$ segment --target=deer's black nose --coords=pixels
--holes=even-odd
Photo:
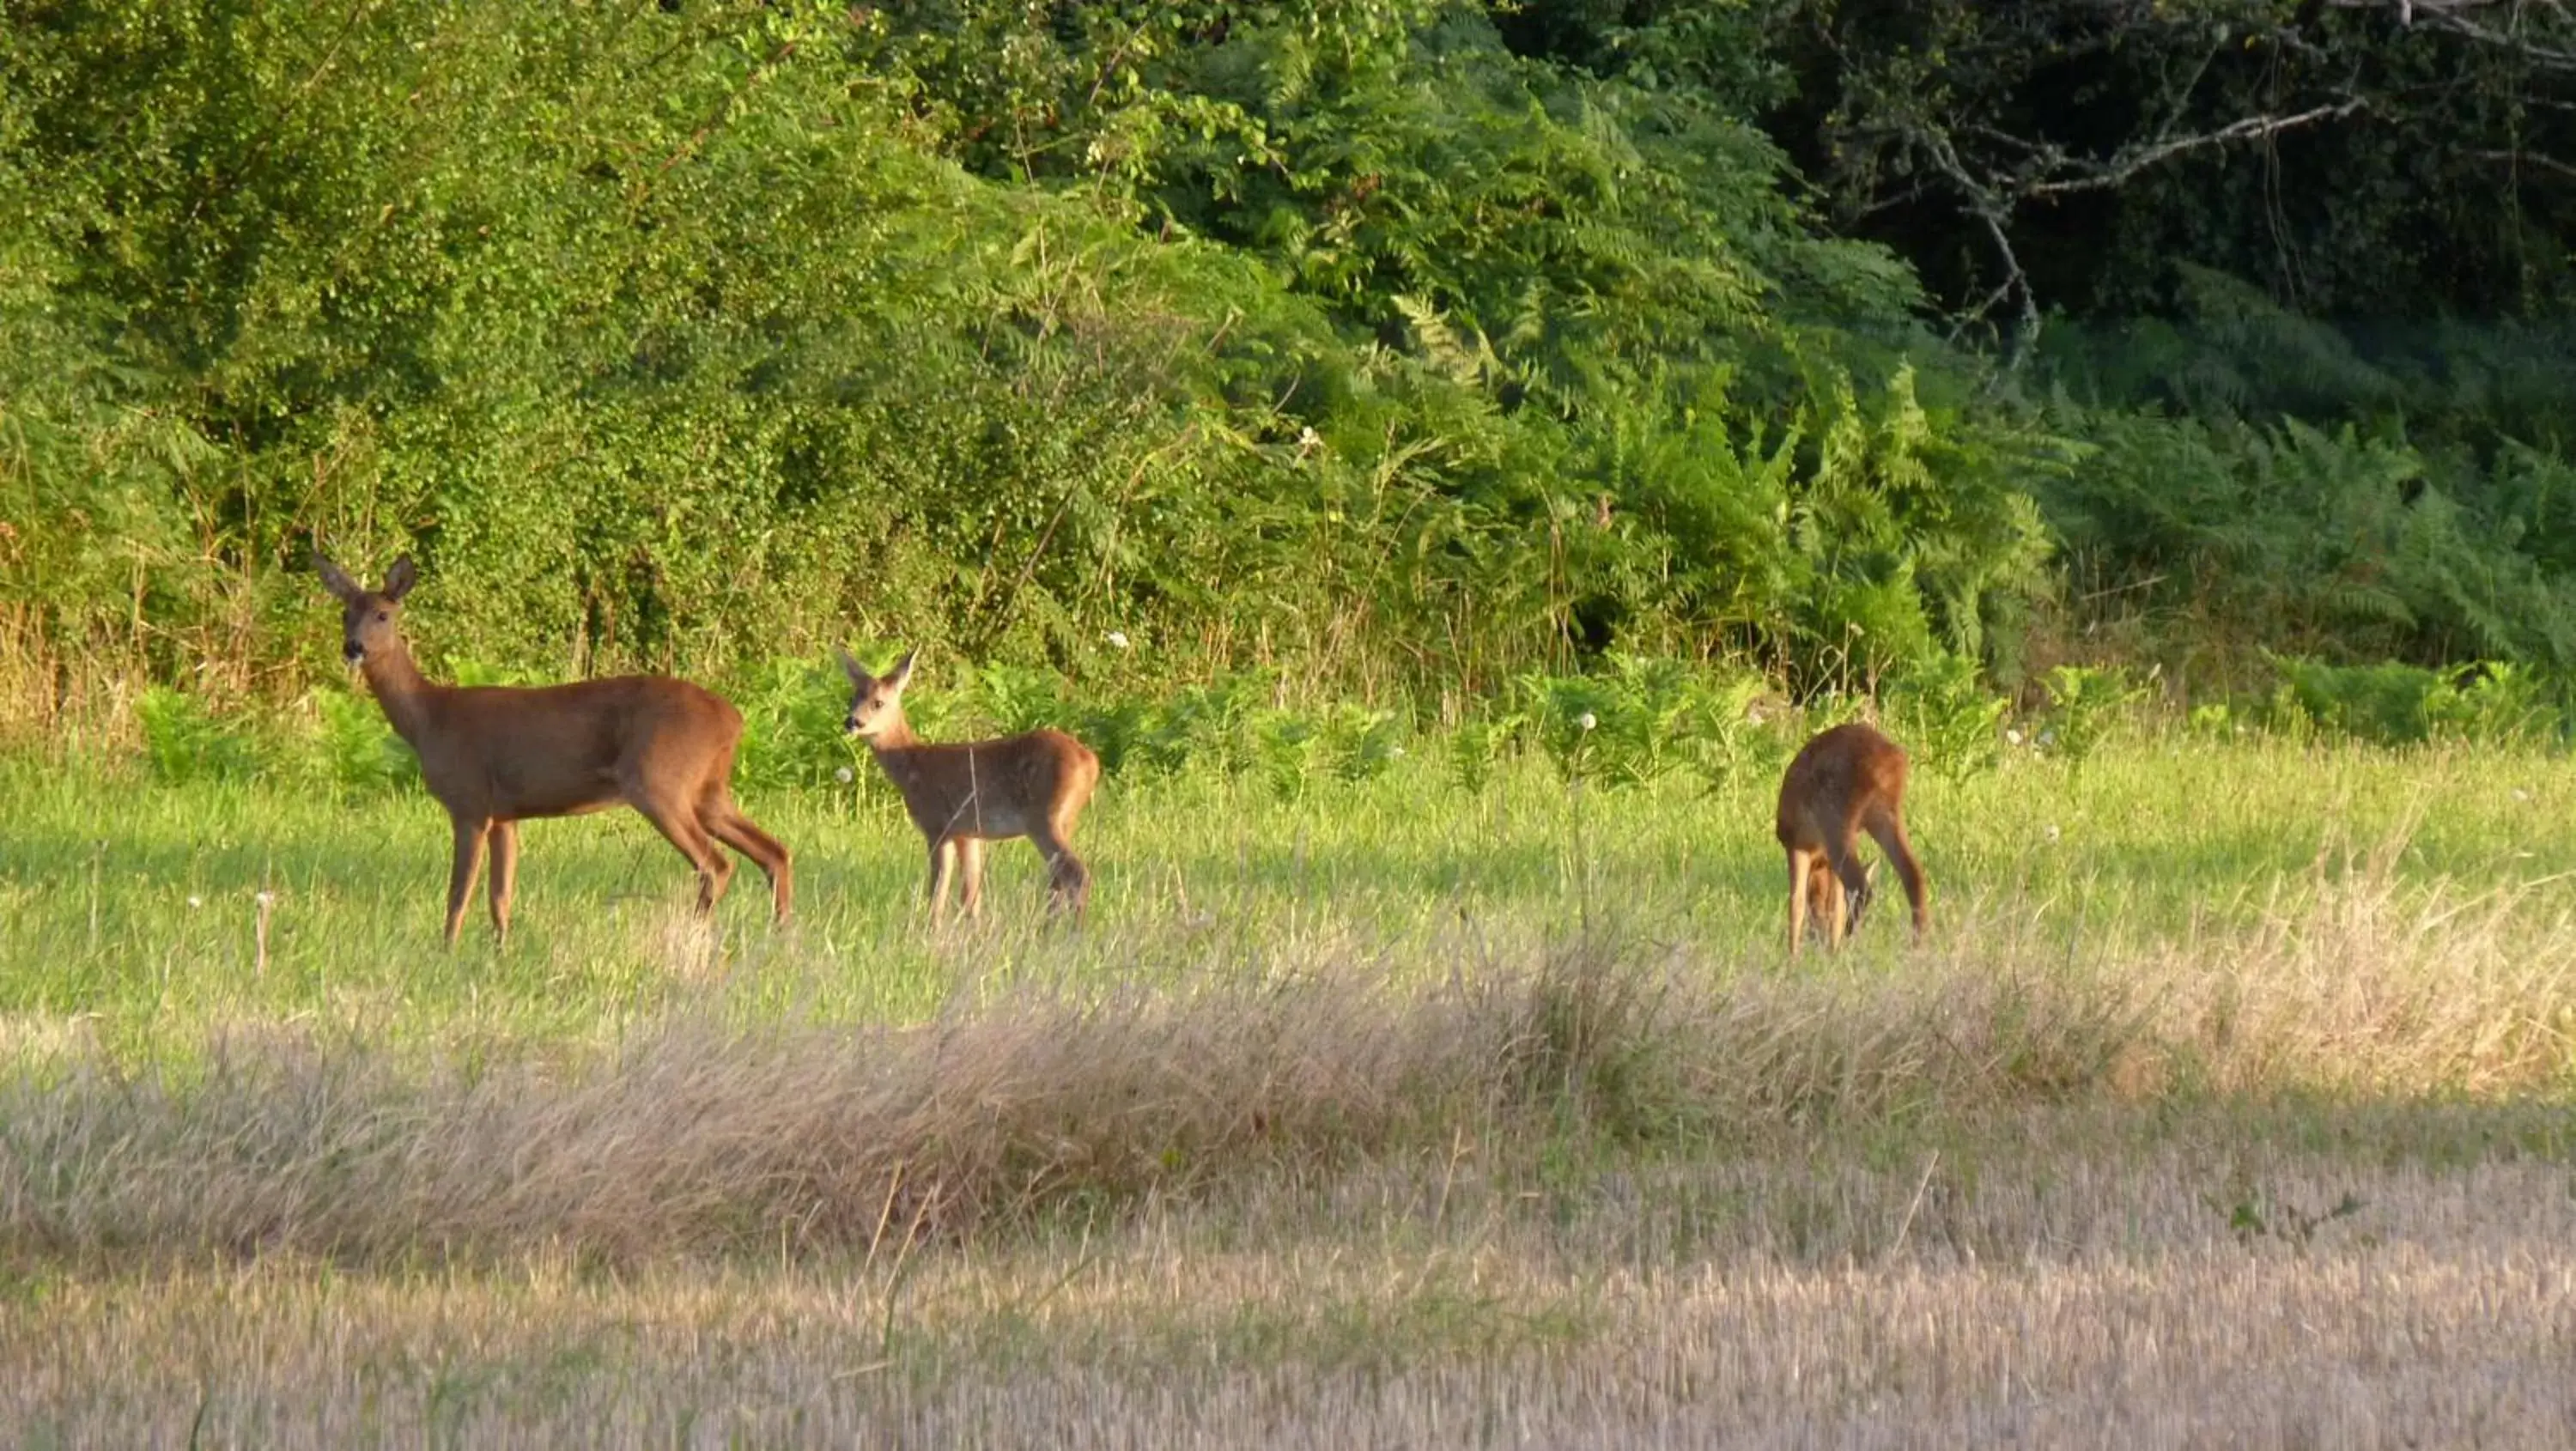
[[[354,641],[344,643],[343,655],[345,663],[356,664],[362,661],[364,653],[363,647]]]

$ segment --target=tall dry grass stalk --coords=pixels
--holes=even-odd
[[[1148,988],[995,987],[922,1028],[728,1027],[685,1016],[615,1053],[406,1060],[365,1043],[276,1033],[215,1043],[201,1062],[134,1069],[97,1050],[32,1058],[0,1091],[0,1253],[70,1261],[284,1248],[365,1263],[555,1247],[615,1259],[749,1248],[899,1251],[1077,1207],[1192,1195],[1263,1174],[1304,1179],[1380,1156],[1435,1155],[1472,1140],[1504,1156],[1546,1142],[1762,1147],[1835,1126],[1983,1115],[2035,1105],[2201,1097],[2474,1098],[2563,1091],[2570,1082],[2576,928],[2511,887],[2473,896],[2399,884],[2387,854],[2294,890],[2252,934],[2065,955],[1988,919],[1949,939],[1992,949],[1788,974],[1594,938],[1426,983],[1332,960],[1296,973]]]
[[[129,703],[142,684],[121,664],[107,663],[111,656],[61,649],[47,633],[39,609],[23,604],[0,605],[0,748],[44,754],[78,755],[82,752],[131,748],[137,741]]]

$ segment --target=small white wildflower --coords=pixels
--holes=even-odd
[[[2533,797],[2530,792],[2521,788],[2513,788],[2510,793],[2512,799],[2517,802],[2529,802]]]
[[[1124,651],[1130,648],[1130,638],[1120,630],[1113,630],[1108,631],[1105,638],[1113,648]]]
[[[192,894],[186,898],[188,907],[192,909],[201,908],[203,904],[201,896]]]
[[[1577,723],[1582,731],[1589,732],[1596,729],[1598,723],[1595,714],[1587,711],[1580,716]]]
[[[2045,838],[2052,842],[2057,841],[2060,837],[2060,828],[2057,824],[2051,823],[2044,828]]]
[[[854,778],[851,768],[844,766],[836,770],[834,775],[837,782],[845,785],[851,783]]]
[[[275,900],[274,892],[267,890],[262,890],[256,894],[254,899],[256,904],[263,908],[271,907]]]
[[[2024,743],[2024,735],[2016,728],[2007,728],[2004,734],[2009,745],[2017,747]]]
[[[1389,746],[1389,755],[1391,759],[1401,759],[1405,754],[1405,749],[1400,745]]]
[[[2056,733],[2052,730],[2045,730],[2038,736],[2038,745],[2045,747],[2053,747],[2057,741]]]

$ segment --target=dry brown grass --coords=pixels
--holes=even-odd
[[[107,1053],[70,1052],[0,1087],[0,1255],[79,1265],[284,1249],[362,1265],[552,1249],[617,1262],[751,1249],[830,1253],[963,1238],[1065,1212],[1202,1194],[1251,1175],[1302,1181],[1474,1142],[1523,1161],[1636,1150],[1756,1152],[1895,1125],[1971,1123],[2052,1103],[2500,1099],[2567,1090],[2576,1017],[2576,925],[2537,917],[2511,889],[2460,901],[2366,870],[2319,882],[2250,937],[2115,950],[2069,963],[1992,930],[1980,956],[1785,975],[1596,942],[1427,983],[1334,963],[1297,975],[1142,989],[1001,988],[923,1028],[724,1028],[684,1021],[612,1055],[522,1050],[420,1064],[370,1044],[267,1031],[214,1046],[204,1062],[129,1070]]]

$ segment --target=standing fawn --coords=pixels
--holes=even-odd
[[[1049,866],[1051,915],[1069,908],[1079,921],[1087,906],[1090,874],[1069,843],[1077,819],[1095,788],[1100,768],[1096,755],[1073,736],[1051,728],[980,742],[935,744],[921,742],[905,720],[900,699],[914,668],[917,651],[908,652],[888,677],[876,679],[843,649],[838,656],[855,689],[845,729],[866,741],[929,846],[928,894],[934,923],[942,918],[951,877],[959,878],[963,910],[970,918],[979,914],[985,842],[1027,836]]]
[[[754,860],[772,883],[776,919],[788,917],[791,897],[790,853],[737,809],[728,786],[743,719],[728,701],[692,683],[662,676],[625,676],[543,687],[451,687],[423,679],[399,632],[399,604],[417,580],[408,556],[395,561],[381,590],[370,592],[317,551],[313,560],[325,586],[344,604],[344,658],[360,667],[392,726],[417,753],[426,787],[451,816],[455,840],[444,940],[455,943],[487,839],[491,848],[490,911],[497,938],[506,941],[517,859],[518,820],[582,814],[625,802],[647,818],[691,863],[699,877],[698,913],[706,916],[724,893],[734,868],[719,842]]]
[[[1872,896],[1872,875],[1857,856],[1857,834],[1866,830],[1894,866],[1910,902],[1914,937],[1919,941],[1929,924],[1925,878],[1907,840],[1900,810],[1909,767],[1904,751],[1872,725],[1851,723],[1825,731],[1808,742],[1791,762],[1781,785],[1775,832],[1787,855],[1790,884],[1790,951],[1799,953],[1814,913],[1829,946],[1837,946],[1857,925]]]

